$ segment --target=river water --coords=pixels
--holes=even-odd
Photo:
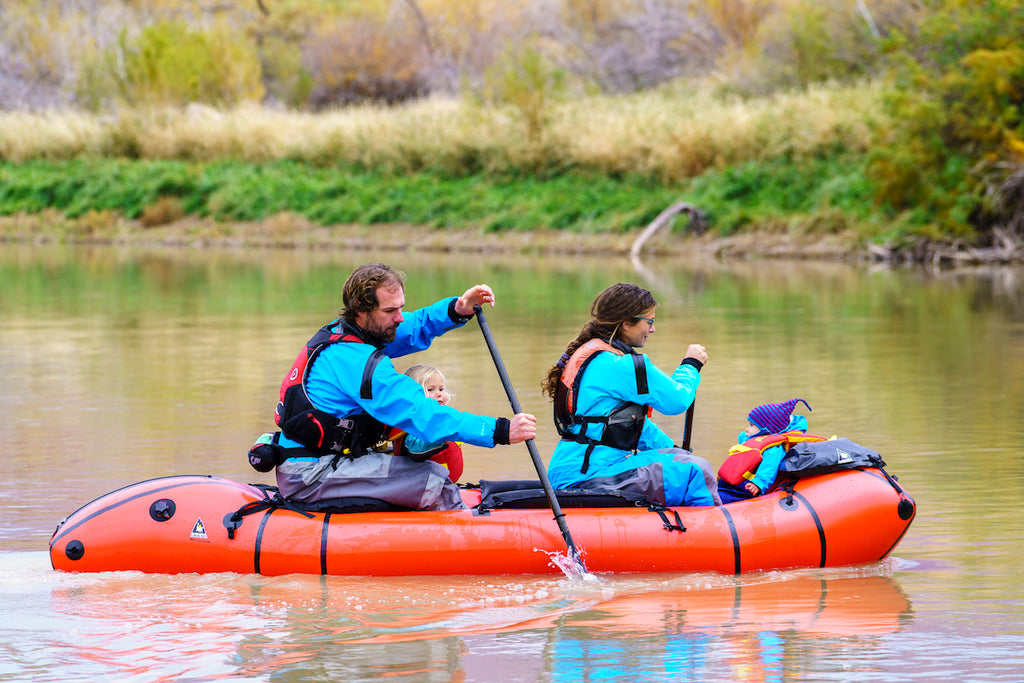
[[[1024,273],[1020,268],[944,272],[837,264],[519,257],[489,255],[0,245],[0,409],[5,418],[2,452],[9,484],[0,494],[0,681],[188,680],[605,681],[820,681],[1020,680],[1024,660],[1024,572],[1020,560],[1024,513]],[[714,574],[601,576],[590,582],[558,575],[381,579],[310,576],[67,574],[50,569],[48,537],[62,517],[104,493],[139,480],[173,474],[210,474],[250,482],[273,483],[273,476],[252,471],[243,456],[256,435],[270,429],[279,382],[306,338],[337,311],[342,283],[354,264],[382,259],[408,272],[408,309],[486,281],[499,298],[487,318],[523,407],[541,417],[538,449],[545,459],[556,439],[539,381],[584,321],[593,295],[616,280],[638,282],[658,297],[657,330],[646,350],[661,368],[672,368],[690,342],[704,343],[710,352],[695,410],[693,448],[718,466],[753,406],[801,396],[809,401],[811,431],[845,436],[878,450],[918,503],[918,518],[890,558],[869,566],[728,576]],[[508,402],[479,331],[467,325],[416,358],[445,369],[458,407],[486,414],[508,414]],[[465,480],[536,477],[525,446],[467,450]],[[654,416],[670,434],[682,434],[682,417]]]

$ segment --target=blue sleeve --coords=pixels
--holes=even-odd
[[[670,377],[654,365],[646,355],[641,355],[645,363],[648,387],[648,394],[638,394],[632,357],[620,356],[606,352],[593,359],[584,376],[585,381],[591,378],[591,373],[604,380],[607,393],[611,396],[620,400],[650,405],[656,410],[667,415],[676,415],[685,412],[693,402],[700,382],[700,374],[696,368],[688,364],[681,364]]]
[[[412,434],[405,434],[404,444],[408,451],[415,454],[425,453],[431,450],[442,446],[446,443],[445,441],[429,442],[423,439],[417,437]]]
[[[774,483],[782,460],[786,453],[786,449],[781,444],[770,448],[762,453],[762,460],[755,473],[754,477],[751,481],[758,486],[762,493],[768,490]]]
[[[373,373],[372,386],[373,399],[360,399],[360,406],[378,420],[388,425],[399,428],[414,436],[429,442],[462,441],[476,446],[493,447],[497,418],[482,416],[460,411],[449,406],[442,406],[435,400],[426,396],[421,385],[410,377],[396,371],[390,359],[383,359]]]
[[[604,352],[593,358],[584,373],[579,392],[577,413],[587,415],[607,415],[624,401],[649,405],[663,414],[669,415],[683,413],[693,402],[700,377],[696,368],[690,365],[681,365],[670,377],[655,366],[646,355],[642,355],[647,373],[648,393],[639,394],[633,357]],[[638,447],[641,450],[669,448],[675,445],[673,440],[651,420],[646,420]],[[588,431],[589,436],[597,437],[596,427],[592,426]]]
[[[385,424],[396,427],[427,441],[463,441],[477,446],[492,447],[497,419],[463,412],[440,404],[425,395],[422,386],[410,377],[397,372],[390,358],[384,357],[377,365],[372,375],[370,400],[359,395],[363,373],[374,346],[355,343],[338,343],[325,348],[319,355],[310,370],[306,385],[309,398],[318,408],[340,417],[364,411]]]
[[[456,298],[450,297],[430,305],[405,314],[403,322],[398,325],[395,340],[384,348],[384,353],[392,359],[428,349],[434,338],[464,324],[453,320],[449,314],[449,310]]]

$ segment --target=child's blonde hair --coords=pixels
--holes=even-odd
[[[415,364],[405,370],[404,374],[412,378],[424,387],[428,381],[436,374],[443,384],[448,385],[444,375],[438,368],[425,364]],[[446,385],[443,395],[446,403],[451,401],[455,395],[448,391]]]

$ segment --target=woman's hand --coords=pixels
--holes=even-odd
[[[708,355],[704,346],[699,344],[690,344],[687,350],[685,358],[693,358],[698,361],[703,365],[708,362]]]

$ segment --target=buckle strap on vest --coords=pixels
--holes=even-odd
[[[583,375],[589,364],[598,354],[605,351],[618,355],[629,355],[633,365],[638,396],[649,394],[649,388],[645,357],[618,340],[610,342],[597,338],[587,341],[575,350],[565,363],[559,363],[563,368],[554,396],[554,419],[557,433],[564,440],[587,445],[580,472],[585,475],[589,468],[590,457],[596,445],[603,445],[620,450],[635,451],[638,445],[649,409],[646,405],[625,401],[606,415],[580,415],[576,413],[578,394]],[[587,434],[589,426],[594,424],[602,425],[601,437],[596,439]]]
[[[590,456],[598,442],[591,439],[589,439],[585,442],[580,443],[590,443],[585,451],[580,472],[584,474],[588,471]]]

